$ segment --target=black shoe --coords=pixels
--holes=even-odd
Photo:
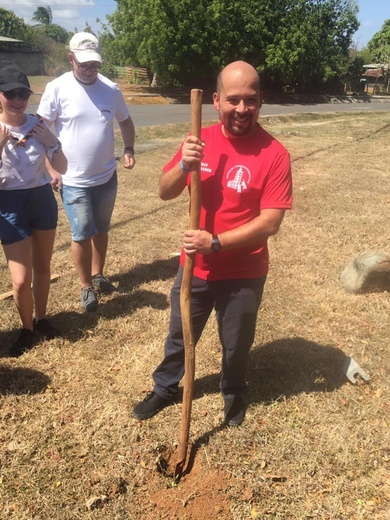
[[[144,420],[152,417],[158,413],[172,402],[172,400],[163,398],[151,391],[145,398],[145,399],[136,405],[132,413],[133,417],[139,420]]]
[[[226,397],[224,401],[224,408],[225,416],[224,423],[229,426],[238,426],[242,424],[244,420],[245,416],[245,406],[243,401],[242,396],[238,395],[240,396]]]
[[[35,336],[33,331],[27,329],[21,328],[20,332],[18,337],[11,347],[9,351],[9,357],[19,357],[29,350],[33,347],[34,343]]]
[[[117,291],[117,287],[112,284],[106,277],[101,274],[97,274],[93,276],[92,277],[92,284],[99,292],[108,294]]]
[[[34,330],[39,333],[43,335],[46,339],[53,339],[59,336],[60,335],[58,330],[52,325],[48,319],[44,318],[39,320],[38,321],[34,320]]]

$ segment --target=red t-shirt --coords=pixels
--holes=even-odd
[[[236,228],[257,217],[262,209],[290,209],[292,205],[292,179],[289,153],[276,139],[259,126],[253,134],[240,138],[229,139],[223,135],[221,123],[201,130],[201,139],[205,142],[204,155],[201,166],[201,200],[200,227],[213,234],[218,234],[230,229]],[[241,278],[258,278],[266,275],[268,271],[268,253],[267,240],[258,247],[249,246],[205,255],[197,254],[195,258],[194,275],[204,280],[217,280]],[[181,147],[173,159],[164,167],[163,171],[168,171],[181,160]],[[185,253],[182,251],[180,264],[184,265]],[[189,173],[187,181],[189,187],[191,178]]]

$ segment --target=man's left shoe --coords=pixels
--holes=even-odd
[[[228,397],[224,397],[224,410],[225,416],[224,423],[228,426],[234,427],[239,426],[243,423],[245,417],[245,413],[246,409],[241,395],[236,396]]]
[[[53,339],[59,336],[60,334],[58,330],[54,327],[48,319],[44,318],[39,320],[38,321],[34,320],[34,330],[39,333],[43,335],[46,339]]]
[[[106,277],[101,274],[97,274],[93,276],[92,277],[92,284],[99,292],[104,293],[111,293],[117,291],[117,287],[112,284]]]

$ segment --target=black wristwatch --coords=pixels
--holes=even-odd
[[[133,155],[134,157],[134,147],[130,146],[125,146],[124,151],[124,155]]]
[[[218,252],[221,248],[221,244],[219,240],[218,235],[213,235],[212,240],[211,247],[213,252]]]

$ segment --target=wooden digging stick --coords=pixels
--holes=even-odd
[[[184,344],[185,354],[185,367],[183,397],[178,455],[175,476],[179,478],[182,474],[187,454],[193,393],[195,370],[195,347],[191,309],[191,293],[193,272],[195,260],[195,254],[186,255],[180,294],[180,303]],[[189,229],[199,229],[199,223],[201,203],[200,182],[200,163],[197,168],[191,171],[190,204],[190,216]],[[203,91],[198,89],[191,89],[191,134],[200,138],[201,132],[201,122],[202,100]]]

